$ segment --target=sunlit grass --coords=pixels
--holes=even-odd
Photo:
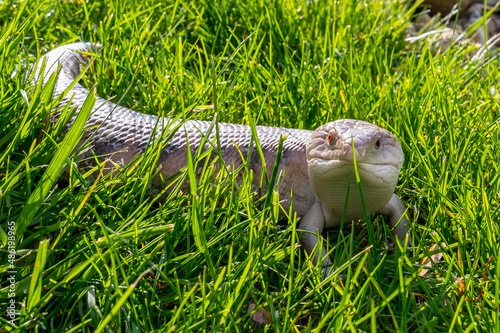
[[[7,330],[96,331],[310,331],[495,331],[499,329],[500,267],[493,258],[482,282],[487,260],[498,253],[500,210],[498,100],[498,63],[492,54],[470,61],[467,48],[457,46],[437,53],[424,39],[412,44],[405,42],[405,29],[414,12],[406,1],[337,2],[291,1],[161,1],[73,1],[5,1],[0,4],[0,188],[1,324]],[[414,246],[408,257],[389,247],[390,231],[379,215],[370,216],[376,245],[369,244],[367,222],[350,224],[324,235],[334,265],[331,276],[325,282],[298,245],[295,215],[279,221],[279,198],[271,192],[257,202],[258,192],[250,186],[253,174],[243,168],[239,181],[232,166],[220,170],[205,164],[201,178],[194,181],[195,163],[205,163],[199,154],[191,155],[192,163],[180,176],[191,179],[190,193],[181,193],[174,181],[170,195],[161,187],[150,189],[149,182],[159,172],[155,164],[159,146],[154,143],[130,165],[109,174],[102,172],[111,162],[94,163],[92,169],[79,169],[72,147],[79,140],[87,106],[69,132],[61,134],[64,118],[53,124],[48,119],[57,101],[50,99],[53,79],[47,84],[31,83],[30,68],[42,54],[60,45],[80,41],[101,42],[103,51],[81,80],[100,96],[145,113],[213,121],[217,96],[218,121],[311,129],[337,118],[355,118],[378,124],[398,136],[406,156],[397,191],[409,209]],[[9,298],[8,231],[10,221],[16,221],[15,297]],[[442,258],[422,277],[420,264],[435,243],[444,246]],[[8,324],[7,310],[11,299],[15,300],[15,326]],[[269,327],[253,319],[256,312],[271,314]],[[464,281],[464,293],[456,279]]]

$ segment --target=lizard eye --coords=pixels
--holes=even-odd
[[[333,135],[330,133],[329,132],[327,139],[329,144],[332,145],[336,142],[335,141]]]
[[[380,150],[382,146],[381,139],[379,136],[375,142],[375,148],[376,150]]]

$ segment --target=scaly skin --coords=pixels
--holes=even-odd
[[[280,136],[286,136],[278,171],[285,173],[279,185],[279,195],[284,210],[288,211],[293,192],[293,209],[300,216],[301,244],[309,254],[314,253],[313,260],[318,262],[318,251],[314,252],[323,228],[339,225],[343,216],[348,186],[349,194],[345,215],[347,221],[362,219],[364,215],[354,173],[353,146],[367,214],[378,212],[390,216],[390,223],[394,233],[402,242],[408,232],[409,223],[404,214],[405,207],[399,198],[393,194],[404,157],[399,141],[389,132],[375,125],[358,120],[342,119],[321,126],[313,131],[273,127],[257,126],[256,130],[266,160],[267,172],[271,174],[278,149]],[[93,110],[85,127],[95,129],[86,131],[86,138],[100,125],[93,137],[91,148],[96,156],[105,155],[116,163],[127,165],[136,154],[143,153],[151,137],[162,141],[161,129],[167,126],[171,128],[179,127],[170,141],[166,142],[158,160],[163,178],[168,178],[187,165],[186,137],[193,154],[197,150],[203,135],[207,132],[210,122],[204,121],[191,121],[181,122],[139,113],[104,100],[98,97]],[[79,76],[81,64],[88,63],[89,56],[79,52],[100,52],[100,46],[87,43],[77,43],[59,47],[45,55],[37,66],[33,82],[37,82],[42,75],[45,81],[61,65],[62,69],[53,95],[58,96]],[[237,167],[245,162],[240,155],[240,150],[246,159],[252,134],[249,126],[219,123],[219,136],[223,158],[226,164]],[[65,105],[73,98],[71,103],[79,109],[89,92],[77,83],[63,98],[61,105]],[[254,146],[249,167],[255,174],[254,186],[258,186],[263,164]],[[330,262],[326,256],[322,261],[326,273]],[[208,137],[209,142],[214,142],[215,129]],[[42,61],[47,64],[42,72]],[[155,131],[157,123],[160,129]]]

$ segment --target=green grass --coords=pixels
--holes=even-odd
[[[0,302],[2,331],[286,331],[400,331],[423,332],[499,331],[500,273],[498,246],[500,213],[499,96],[490,93],[491,87],[500,88],[498,62],[489,54],[473,61],[467,58],[468,47],[457,46],[436,53],[424,38],[412,44],[405,41],[405,29],[414,12],[405,1],[256,1],[65,1],[6,1],[0,3]],[[388,248],[390,232],[382,217],[374,214],[370,219],[324,234],[334,263],[333,275],[325,281],[298,246],[295,215],[278,223],[278,198],[272,193],[259,202],[250,186],[252,175],[244,170],[242,183],[229,171],[217,173],[209,165],[188,194],[175,190],[167,196],[149,189],[148,182],[156,173],[157,144],[152,144],[143,156],[111,175],[102,174],[103,161],[90,169],[78,169],[72,147],[79,140],[87,106],[69,133],[61,134],[65,121],[71,114],[70,108],[56,124],[47,120],[57,102],[50,100],[52,85],[30,85],[30,68],[40,55],[60,45],[80,41],[98,41],[104,45],[104,57],[98,57],[82,80],[100,96],[145,113],[213,120],[216,95],[218,121],[312,129],[337,118],[354,118],[373,122],[397,134],[406,155],[397,190],[409,209],[415,246],[406,257],[401,251]],[[15,297],[9,298],[8,232],[12,221],[16,221]],[[419,264],[434,244],[444,244],[443,258],[421,277]],[[265,312],[273,318],[268,326],[253,321],[254,312]],[[8,324],[7,310],[12,298],[17,312],[14,326]],[[195,164],[202,160],[194,154],[190,167],[181,176],[192,179]],[[455,277],[465,282],[465,294],[459,293]],[[368,241],[368,223],[373,224],[374,244]],[[485,279],[483,283],[486,262],[493,255]],[[217,84],[213,90],[212,58]],[[483,292],[477,301],[467,301]]]

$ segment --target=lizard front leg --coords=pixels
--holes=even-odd
[[[410,224],[405,214],[406,208],[400,198],[394,193],[387,205],[378,212],[384,215],[388,215],[390,219],[390,224],[393,229],[393,235],[398,238],[402,245],[404,244],[406,235],[408,235],[408,246],[413,247],[411,235],[409,233],[409,226]]]
[[[316,266],[318,262],[320,252],[323,257],[321,261],[324,279],[330,272],[332,263],[326,254],[327,252],[324,246],[319,249],[319,242],[318,235],[321,235],[325,222],[324,214],[321,202],[316,201],[313,205],[302,218],[299,225],[299,232],[300,242],[302,246],[309,255],[314,254],[313,262]]]

